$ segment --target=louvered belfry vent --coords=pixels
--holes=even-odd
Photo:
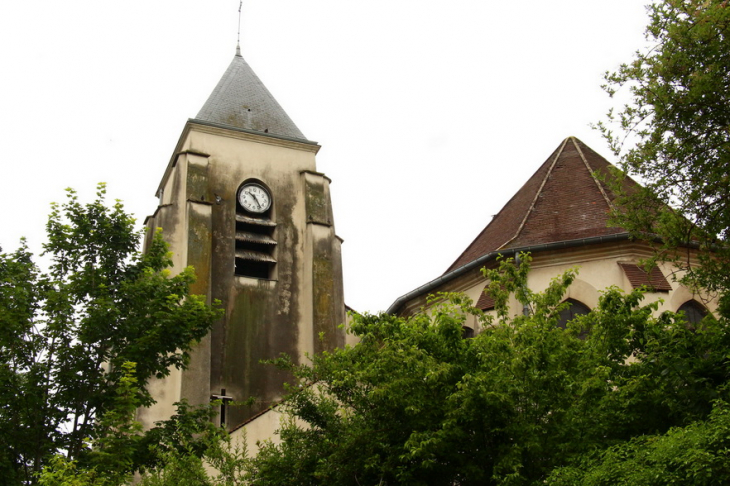
[[[239,199],[237,202],[235,228],[235,274],[240,276],[272,280],[276,263],[275,255],[277,242],[275,238],[276,224],[272,218],[273,204],[265,211],[261,213],[253,213],[242,206]]]

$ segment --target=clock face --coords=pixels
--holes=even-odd
[[[262,213],[268,210],[271,206],[271,197],[267,189],[258,184],[252,183],[248,183],[241,188],[238,195],[238,200],[242,207],[248,211],[255,213]]]

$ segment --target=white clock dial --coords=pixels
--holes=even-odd
[[[268,210],[271,205],[271,197],[268,191],[261,185],[253,183],[249,183],[244,185],[240,190],[238,196],[238,200],[242,207],[248,211],[255,213],[262,213]]]

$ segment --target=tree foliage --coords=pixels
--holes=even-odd
[[[730,462],[728,458],[730,447],[730,413],[727,402],[718,399],[707,420],[698,421],[687,426],[672,428],[666,434],[655,436],[642,436],[594,454],[588,454],[574,465],[554,470],[546,483],[554,486],[632,486],[677,484],[701,486],[722,485],[730,484]]]
[[[138,394],[139,390],[134,377],[135,367],[134,363],[124,363],[123,374],[117,386],[115,402],[101,417],[98,424],[98,439],[94,441],[92,450],[87,453],[87,468],[79,467],[78,462],[70,459],[61,454],[57,454],[50,459],[38,476],[38,486],[118,486],[132,481],[133,461],[135,442],[141,435],[141,425],[134,420],[139,401]]]
[[[607,121],[598,125],[620,159],[623,171],[641,179],[646,188],[622,195],[618,202],[622,209],[617,215],[617,224],[649,239],[657,235],[661,238],[660,256],[689,271],[687,282],[691,281],[707,290],[726,291],[730,286],[730,250],[726,245],[730,228],[730,63],[730,8],[725,0],[660,0],[647,7],[651,19],[645,34],[651,48],[637,52],[633,61],[606,75],[605,89],[611,96],[628,91],[629,102],[616,112],[610,112]],[[714,251],[700,253],[702,266],[694,267],[676,249],[691,247]]]
[[[178,404],[177,414],[146,433],[142,433],[141,426],[135,419],[136,411],[139,404],[139,389],[134,374],[135,364],[125,363],[124,372],[117,389],[118,396],[115,404],[104,413],[98,424],[98,438],[94,440],[82,464],[61,454],[53,455],[38,476],[38,486],[120,486],[134,484],[145,486],[187,485],[202,486],[224,485],[231,486],[242,484],[243,471],[247,461],[245,449],[239,449],[232,445],[225,431],[212,423],[213,407],[190,408],[186,403]],[[153,460],[138,461],[136,456],[142,453]],[[207,465],[217,468],[219,473],[210,475]],[[137,482],[133,477],[133,471],[138,472]]]
[[[605,291],[596,310],[571,322],[566,330],[557,326],[564,293],[576,275],[571,271],[555,279],[544,293],[531,292],[526,285],[529,257],[517,265],[506,259],[497,271],[486,272],[497,307],[496,317],[486,317],[461,295],[442,295],[443,304],[408,319],[389,315],[354,315],[352,331],[362,339],[358,345],[313,357],[311,366],[298,366],[283,358],[278,364],[292,371],[298,380],[284,405],[293,417],[280,431],[282,443],[267,442],[251,464],[251,484],[284,485],[347,484],[480,484],[511,485],[542,484],[553,470],[583,461],[587,455],[647,435],[659,435],[709,417],[713,401],[726,398],[730,333],[724,320],[710,321],[697,331],[688,329],[682,317],[668,313],[656,318],[656,304],[642,305],[643,295],[638,290],[626,295],[614,288]],[[480,320],[484,330],[472,339],[462,339],[462,326],[471,315]],[[514,295],[527,311],[525,315],[511,316],[506,307],[508,295]]]
[[[141,476],[140,486],[242,486],[247,484],[248,470],[250,460],[245,446],[232,443],[231,439],[223,433],[219,434],[207,434],[202,441],[198,439],[193,444],[188,440],[189,436],[186,432],[184,439],[176,444],[176,448],[169,448],[159,453],[160,461],[156,466],[145,471]],[[201,455],[196,451],[201,445],[205,446]]]
[[[25,244],[14,253],[0,255],[0,441],[4,446],[0,454],[0,474],[10,484],[33,482],[37,474],[56,452],[63,451],[70,462],[66,466],[100,457],[90,454],[86,440],[111,440],[113,433],[101,418],[110,413],[128,413],[130,408],[153,402],[145,387],[150,379],[167,375],[170,368],[185,366],[192,343],[205,335],[219,314],[208,306],[203,298],[188,293],[195,276],[191,267],[172,277],[168,269],[171,264],[166,245],[158,233],[144,255],[138,251],[140,234],[133,229],[134,221],[117,201],[111,208],[104,203],[105,188],[100,184],[95,202],[83,206],[71,189],[65,204],[53,206],[47,225],[48,242],[44,246],[44,254],[50,258],[49,271],[39,270]],[[126,363],[134,363],[135,396],[130,397],[124,383],[127,374]],[[122,451],[123,447],[107,441],[104,447]]]

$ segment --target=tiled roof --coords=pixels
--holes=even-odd
[[[667,292],[673,289],[659,268],[655,266],[651,268],[649,274],[642,268],[636,264],[632,263],[619,263],[633,288],[640,288],[645,286],[656,292]]]
[[[594,173],[606,174],[612,165],[578,139],[569,136],[563,142],[501,210],[445,273],[449,272],[493,251],[593,237],[625,233],[625,229],[607,226],[611,203],[615,196],[605,184],[595,177]],[[632,180],[627,179],[625,184],[636,185]]]
[[[237,50],[236,54],[231,63],[197,116],[198,120],[287,137],[306,140],[304,136],[263,84]]]
[[[475,307],[484,311],[490,310],[495,308],[495,303],[494,299],[490,295],[486,293],[486,286],[480,295]]]

